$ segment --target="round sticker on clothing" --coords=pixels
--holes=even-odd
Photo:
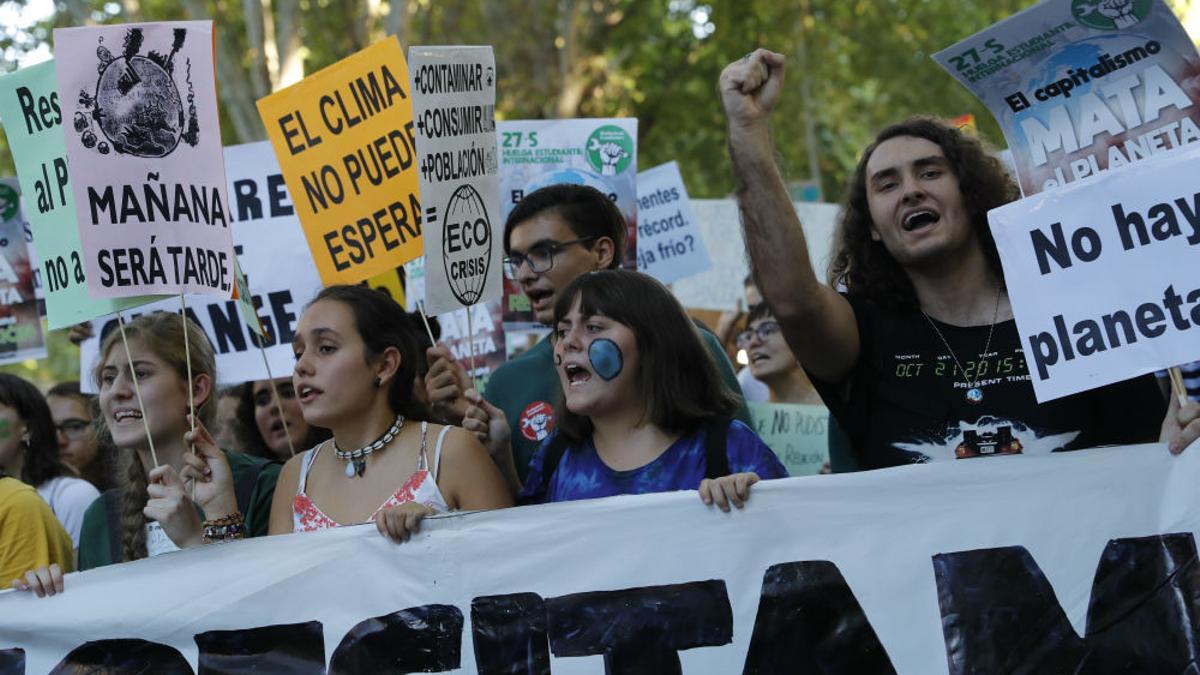
[[[553,407],[544,401],[537,401],[527,406],[519,417],[520,432],[527,439],[531,441],[543,441],[553,429],[555,420]]]

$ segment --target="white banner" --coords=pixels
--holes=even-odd
[[[427,278],[425,289],[426,313],[436,316],[488,300],[499,299],[502,294],[503,223],[499,211],[499,172],[496,154],[495,95],[495,67],[492,47],[418,47],[408,50],[418,155],[420,192],[425,224],[424,250]]]
[[[638,260],[637,269],[667,283],[708,270],[711,264],[706,246],[690,207],[687,191],[676,162],[672,161],[637,173],[638,203]]]
[[[684,307],[698,309],[735,310],[743,295],[743,281],[749,273],[737,202],[732,199],[692,199],[690,204],[708,248],[711,259],[711,270],[680,280],[673,285],[673,292]],[[839,208],[836,204],[793,202],[807,239],[810,261],[822,283],[831,260]]]
[[[1187,672],[1200,643],[1193,624],[1200,590],[1194,535],[1200,524],[1200,497],[1195,489],[1200,452],[1172,456],[1160,444],[1034,457],[1010,456],[759,483],[745,510],[724,514],[700,504],[695,492],[655,494],[435,518],[407,544],[390,544],[368,526],[253,540],[176,553],[67,577],[65,594],[47,599],[0,593],[0,671],[45,673],[58,664],[82,669],[103,659],[138,672],[244,671],[353,672],[594,673],[834,673]]]
[[[1188,150],[1131,167],[1106,171],[1095,178],[1036,195],[988,212],[990,224],[999,250],[1014,314],[1026,351],[1026,357],[1037,400],[1045,401],[1200,359],[1200,195],[1194,180],[1200,165],[1200,150]]]
[[[290,377],[295,361],[291,345],[297,321],[304,307],[321,289],[320,279],[270,143],[265,141],[224,148],[235,249],[267,336],[266,349],[272,376]],[[216,350],[218,382],[223,385],[268,378],[267,369],[258,348],[258,339],[246,321],[235,300],[217,300],[209,296],[187,296],[189,313],[205,331]],[[80,345],[81,383],[85,389],[96,387],[91,374],[97,358],[101,335],[116,327],[116,317],[111,315],[93,321],[93,337]],[[181,300],[176,296],[124,312],[126,319],[154,311],[179,312]]]

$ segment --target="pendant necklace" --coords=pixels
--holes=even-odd
[[[944,336],[931,317],[922,310],[923,315],[931,327],[941,340],[963,376],[968,388],[965,393],[966,401],[971,404],[980,404],[983,399],[983,390],[978,386],[979,378],[978,368],[973,378],[968,378],[965,371],[955,353]],[[979,355],[982,360],[988,354],[998,316],[998,312],[1002,289],[998,286],[992,320],[983,352]]]
[[[370,443],[352,451],[344,451],[339,448],[335,439],[331,439],[335,455],[338,459],[346,462],[345,475],[349,478],[364,475],[367,456],[384,447],[394,439],[401,429],[405,420],[403,416],[398,414],[389,428],[379,437]]]

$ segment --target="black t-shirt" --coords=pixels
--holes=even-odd
[[[941,323],[936,324],[966,372],[962,373],[944,344],[920,310],[891,309],[851,297],[860,336],[861,353],[846,385],[812,380],[831,411],[847,431],[861,468],[871,469],[905,464],[1004,454],[1038,454],[1106,445],[1154,442],[1157,438],[1167,407],[1153,374],[1037,404],[1014,320],[996,323],[988,353],[981,357],[991,326],[958,327]],[[968,402],[969,379],[982,391],[982,401]]]

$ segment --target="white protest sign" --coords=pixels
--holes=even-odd
[[[227,147],[225,153],[235,249],[267,337],[264,344],[273,377],[290,377],[295,361],[291,343],[300,312],[323,287],[271,145],[266,141]],[[236,300],[218,300],[208,296],[187,296],[189,314],[203,328],[216,350],[218,383],[225,385],[269,377],[258,347],[259,340]],[[93,387],[92,369],[98,356],[100,336],[116,327],[116,316],[107,316],[93,322],[93,337],[80,344],[81,383],[85,389]],[[180,312],[180,298],[174,297],[124,312],[126,319],[154,311]]]
[[[434,316],[502,296],[503,223],[499,211],[499,170],[496,156],[495,97],[495,68],[492,47],[411,47],[408,56],[417,144],[420,195],[424,214],[426,274],[425,296],[426,312]]]
[[[690,208],[686,188],[676,162],[671,162],[637,173],[638,201],[638,270],[646,273],[665,283],[706,271],[712,266],[704,241]]]
[[[684,307],[725,311],[737,309],[743,296],[744,280],[749,273],[737,202],[732,199],[707,200],[703,199],[691,199],[690,205],[698,223],[712,262],[712,268],[707,271],[678,281],[672,285],[673,293]],[[795,202],[794,206],[806,236],[810,259],[819,280],[824,281],[832,256],[836,223],[840,209],[836,204]]]
[[[591,187],[608,196],[621,212],[626,221],[627,238],[622,267],[635,270],[637,261],[637,118],[589,119],[507,120],[498,122],[501,180],[501,222],[506,220],[513,207],[527,195],[541,188],[556,184],[573,184]],[[529,299],[522,293],[518,282],[505,278],[504,323],[531,323],[536,321]]]
[[[89,293],[98,299],[147,294],[198,293],[229,298],[233,287],[232,245],[214,74],[213,25],[209,20],[54,29],[59,98],[72,127],[65,136]]]
[[[1043,402],[1200,358],[1200,193],[1194,179],[1200,169],[1200,149],[1105,173],[1095,178],[1021,200],[989,212],[989,222],[999,250],[1009,294],[1037,399]]]
[[[935,54],[933,58],[982,101],[996,118],[1011,149],[1022,194],[1029,195],[1167,152],[1200,141],[1200,90],[1196,85],[1200,62],[1195,45],[1166,2],[1159,0],[1045,0]]]
[[[124,664],[130,672],[224,671],[541,673],[593,675],[600,672],[750,673],[807,672],[933,674],[1093,672],[1102,664],[1127,664],[1129,672],[1186,673],[1200,645],[1194,626],[1200,592],[1194,533],[1200,528],[1200,494],[1195,489],[1200,452],[1171,456],[1161,444],[1027,457],[992,458],[849,474],[759,482],[744,509],[725,514],[701,504],[694,491],[584,501],[428,519],[411,541],[397,547],[367,525],[207,546],[66,577],[66,593],[45,600],[12,591],[0,595],[0,670],[21,656],[27,673],[77,672],[99,662]]]

